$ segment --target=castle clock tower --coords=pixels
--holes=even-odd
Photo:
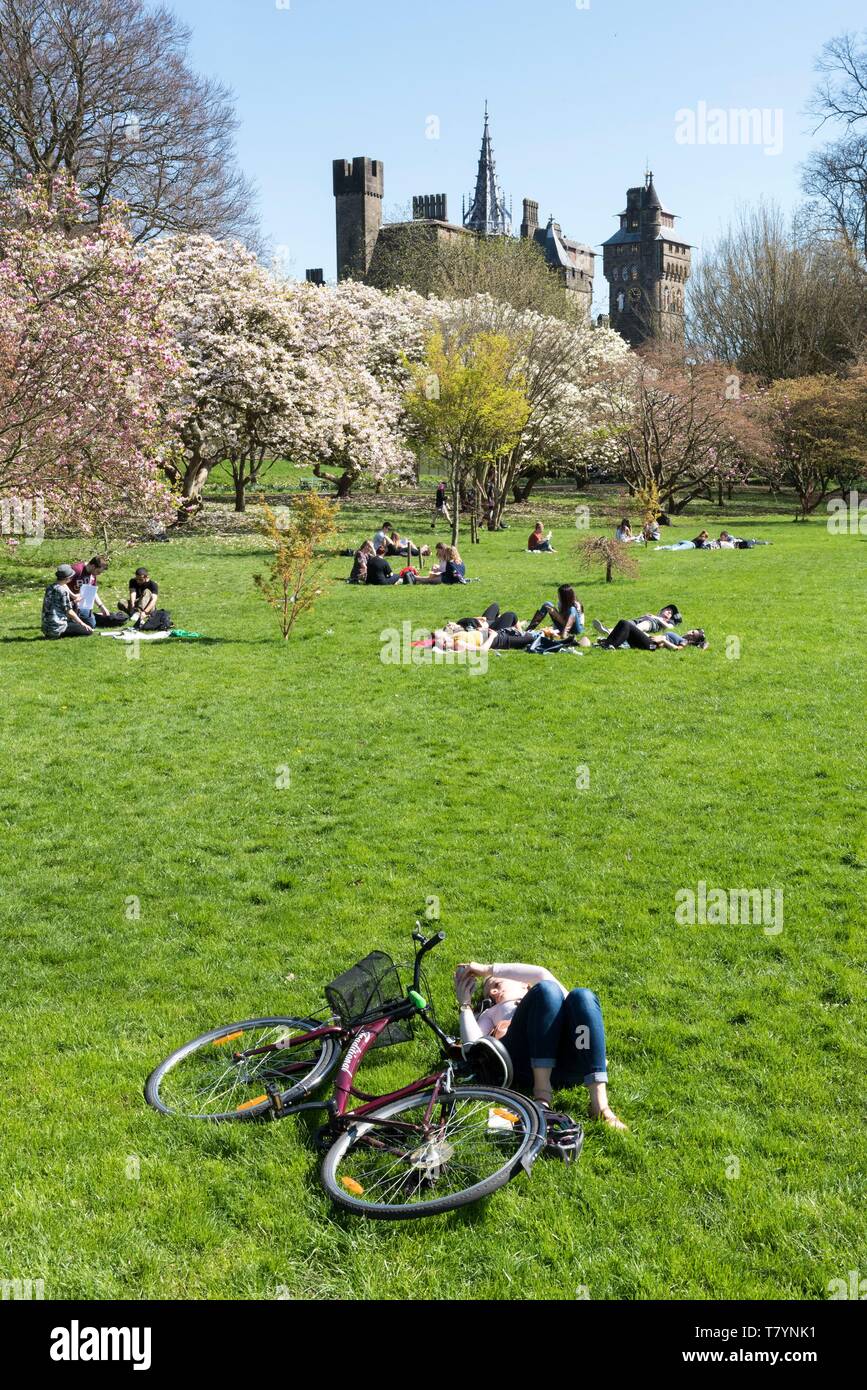
[[[675,216],[664,208],[654,186],[652,173],[647,173],[644,185],[627,190],[627,207],[620,215],[620,229],[603,245],[603,272],[609,283],[609,323],[633,348],[654,340],[677,341],[684,337],[685,288],[691,265],[691,246],[679,237],[675,229]]]

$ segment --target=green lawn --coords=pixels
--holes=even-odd
[[[3,1278],[44,1278],[46,1298],[413,1298],[593,1298],[825,1298],[828,1281],[865,1268],[863,1166],[864,991],[855,936],[864,919],[863,638],[865,538],[829,535],[821,518],[795,527],[786,508],[744,498],[722,518],[775,544],[749,552],[643,554],[639,580],[579,583],[589,618],[632,616],[672,600],[711,637],[709,652],[492,656],[488,671],[381,662],[381,632],[404,621],[425,627],[498,601],[525,616],[562,580],[580,578],[569,553],[571,495],[540,508],[555,530],[556,556],[525,555],[526,517],[464,554],[479,583],[462,590],[331,588],[287,647],[250,581],[264,560],[255,537],[196,539],[130,549],[113,569],[109,596],[136,562],[149,564],[177,624],[213,638],[208,644],[155,643],[135,659],[116,641],[44,643],[34,627],[47,573],[91,547],[56,542],[1,566],[2,768],[3,1080]],[[463,959],[533,960],[600,994],[606,1014],[613,1103],[632,1130],[626,1137],[592,1127],[575,1169],[544,1161],[482,1206],[428,1222],[376,1225],[334,1212],[319,1185],[309,1128],[299,1122],[202,1128],[161,1119],[142,1100],[144,1076],[174,1045],[219,1022],[320,1006],[322,984],[375,946],[408,961],[412,923],[435,896],[447,941],[430,960],[440,1014],[449,1015],[450,971]],[[676,925],[675,893],[697,885],[784,890],[784,928]],[[363,1074],[372,1089],[416,1076],[434,1055],[426,1039],[377,1055]],[[678,537],[722,524],[712,511],[678,523]],[[382,518],[345,512],[352,539]],[[566,1093],[563,1103],[583,1116],[583,1093]]]

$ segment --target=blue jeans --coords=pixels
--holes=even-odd
[[[516,1083],[523,1085],[532,1085],[532,1066],[553,1068],[552,1084],[555,1089],[582,1084],[607,1081],[607,1063],[603,1020],[600,1002],[596,994],[586,989],[574,989],[564,998],[558,985],[552,981],[541,981],[531,988],[518,1005],[502,1042],[512,1058]]]

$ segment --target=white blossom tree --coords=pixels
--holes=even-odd
[[[489,510],[488,523],[493,530],[500,522],[511,488],[523,477],[531,482],[549,472],[574,471],[592,462],[613,462],[616,457],[617,408],[633,355],[619,334],[583,322],[572,323],[527,309],[520,310],[486,295],[478,295],[466,300],[430,303],[447,339],[469,337],[482,331],[506,336],[515,346],[514,370],[522,379],[530,409],[528,419],[515,448],[492,464],[486,479],[475,482],[480,493],[483,481],[493,485],[493,507]]]
[[[179,417],[183,459],[174,476],[188,506],[197,504],[211,469],[228,461],[235,481],[236,507],[242,511],[246,486],[257,481],[266,460],[283,455],[313,469],[343,497],[363,474],[376,481],[408,474],[415,460],[402,435],[403,389],[408,373],[402,354],[422,354],[424,304],[415,295],[389,295],[352,283],[333,289],[288,281],[272,273],[239,243],[225,244],[206,236],[167,238],[150,246],[145,254],[164,286],[166,311],[177,335],[188,367],[173,404]]]

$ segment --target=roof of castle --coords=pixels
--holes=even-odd
[[[620,227],[612,236],[602,243],[603,246],[612,246],[622,244],[639,244],[642,240],[642,233],[638,231],[630,231]],[[681,246],[685,246],[691,249],[692,245],[684,240],[682,236],[674,235],[667,231],[663,230],[655,236],[653,240]]]
[[[536,238],[542,246],[548,263],[553,266],[560,266],[566,268],[575,268],[578,255],[583,254],[592,256],[596,254],[590,247],[563,236],[560,226],[554,221],[553,213],[549,218],[546,230],[537,232]]]
[[[645,184],[638,190],[639,194],[638,206],[640,211],[653,208],[658,209],[663,215],[672,217],[676,216],[662,202],[655,187],[652,171],[645,174]],[[618,215],[625,216],[630,212],[628,207]]]

